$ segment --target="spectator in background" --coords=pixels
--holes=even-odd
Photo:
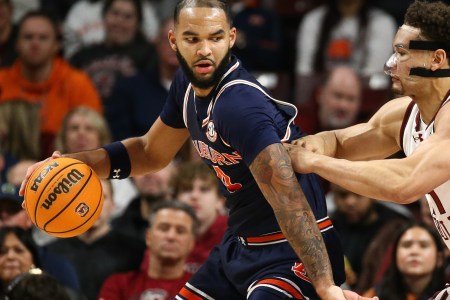
[[[153,204],[149,220],[149,225],[145,237],[147,246],[150,254],[150,258],[144,267],[138,270],[126,273],[118,274],[114,274],[105,281],[102,287],[98,298],[102,300],[154,299],[163,300],[167,300],[174,299],[178,292],[192,275],[184,269],[187,257],[193,248],[195,235],[198,227],[198,222],[196,218],[195,213],[190,206],[175,200],[171,201],[163,201]]]
[[[23,198],[18,195],[18,187],[9,183],[5,183],[0,186],[0,229],[6,227],[18,227],[32,235],[32,231],[35,227],[28,216],[26,211],[21,207]],[[79,281],[74,268],[71,263],[61,257],[50,252],[44,247],[39,247],[37,249],[42,269],[56,278],[64,285],[77,290],[79,287]],[[33,243],[35,243],[35,239],[33,239]]]
[[[38,247],[34,242],[29,232],[19,227],[2,227],[0,230],[0,283],[1,288],[0,296],[11,293],[15,279],[19,276],[23,276],[29,272],[34,268],[41,267],[41,258]],[[84,299],[77,291],[67,287],[63,288],[71,295],[70,299],[73,300]],[[28,298],[8,298],[11,300],[23,300]]]
[[[140,239],[144,239],[146,229],[148,228],[148,220],[151,211],[150,208],[153,203],[162,199],[169,199],[171,195],[169,188],[169,181],[173,173],[177,172],[177,163],[173,161],[164,168],[156,172],[143,175],[139,175],[132,177],[132,179],[138,191],[138,195],[132,200],[122,215],[113,220],[113,226],[118,230],[126,234]]]
[[[103,188],[104,200],[102,211],[98,219],[90,229],[81,235],[71,238],[59,239],[51,243],[47,246],[49,250],[61,255],[73,263],[77,271],[78,276],[80,280],[80,288],[84,295],[90,300],[95,300],[99,292],[101,285],[107,277],[114,273],[128,271],[138,268],[145,249],[145,244],[139,240],[122,234],[110,226],[112,212],[114,208],[114,203],[112,199],[112,187],[109,180],[102,179],[101,182]]]
[[[111,142],[111,136],[104,117],[94,110],[87,107],[77,107],[68,113],[63,120],[55,142],[57,150],[67,153],[73,153],[97,148],[106,143]],[[115,208],[113,214],[114,217],[120,215],[126,208],[132,199],[137,195],[137,191],[131,179],[115,180],[111,181],[114,192],[114,200]]]
[[[81,48],[100,43],[105,39],[105,25],[102,19],[102,10],[107,0],[79,0],[73,5],[68,13],[63,26],[64,38],[63,44],[64,46],[65,57],[69,58]],[[143,33],[147,41],[152,41],[157,34],[159,25],[157,13],[151,2],[144,0],[141,1],[143,9]]]
[[[422,224],[410,223],[400,228],[394,240],[393,250],[391,253],[391,263],[389,268],[380,283],[365,293],[365,296],[370,297],[376,294],[380,299],[387,300],[412,300],[431,299],[435,291],[445,288],[444,261],[444,248],[439,235],[435,229]]]
[[[326,130],[340,129],[354,124],[359,120],[358,118],[360,113],[362,85],[359,75],[351,68],[346,66],[337,66],[328,71],[314,98],[306,103],[298,104],[298,113],[296,122],[306,133],[313,134]]]
[[[213,247],[220,243],[227,228],[228,217],[224,214],[224,198],[220,192],[218,182],[215,173],[202,162],[196,161],[194,162],[187,162],[180,165],[177,172],[173,174],[170,183],[174,196],[174,198],[189,205],[194,209],[199,222],[199,226],[194,249],[188,258],[186,267],[188,271],[195,273],[207,258]]]
[[[53,149],[54,138],[66,113],[73,108],[82,105],[89,106],[98,111],[102,111],[101,102],[95,89],[88,77],[81,72],[72,68],[62,59],[56,56],[59,50],[58,33],[57,25],[51,17],[44,12],[34,11],[25,15],[18,26],[17,48],[19,57],[11,68],[0,70],[0,103],[22,100],[39,106],[41,145],[41,157],[47,157]]]
[[[40,123],[40,113],[41,108],[35,103],[31,103],[24,100],[11,100],[13,101],[0,102],[0,147],[5,155],[5,158],[13,163],[23,159],[39,160],[42,155],[44,141],[41,140]],[[0,96],[1,98],[1,89]]]
[[[130,137],[144,135],[158,117],[165,103],[172,80],[179,65],[175,52],[171,49],[167,37],[169,30],[174,28],[173,17],[163,20],[155,43],[156,51],[158,59],[157,66],[153,68],[139,72],[134,76],[121,78],[117,83],[108,101],[108,105],[105,109],[105,115],[113,135],[113,140],[121,140]]]
[[[39,269],[32,269],[27,272],[20,275],[13,280],[6,290],[5,299],[10,300],[46,300],[50,299],[55,300],[70,300],[68,293],[54,278],[44,273]]]
[[[281,57],[281,41],[282,31],[280,22],[277,14],[272,11],[265,8],[261,5],[262,0],[244,0],[244,8],[233,17],[233,24],[237,30],[237,34],[235,46],[232,51],[242,62],[244,67],[251,72],[278,71],[281,67],[282,58]]]
[[[13,7],[10,0],[0,0],[0,67],[4,67],[12,65],[14,61],[17,57],[16,44],[15,46],[17,35],[17,26],[13,25],[12,18],[13,11]]]
[[[394,220],[403,219],[409,218],[377,202],[376,200],[361,196],[346,190],[336,185],[331,185],[331,192],[337,209],[330,215],[333,223],[341,238],[344,254],[348,260],[349,266],[356,276],[354,282],[350,282],[347,277],[347,282],[352,288],[356,286],[359,276],[362,271],[363,256],[370,242],[374,237],[385,225]]]
[[[387,88],[389,82],[387,77],[383,74],[383,65],[392,53],[391,45],[384,41],[393,39],[397,27],[394,18],[386,13],[371,6],[369,0],[332,0],[327,3],[311,11],[305,15],[300,25],[297,38],[296,85],[296,104],[305,103],[310,99],[312,91],[317,83],[317,75],[327,71],[332,67],[341,64],[347,65],[358,71],[365,78],[372,78],[372,85],[379,87]],[[381,82],[376,83],[378,78]]]
[[[105,111],[108,111],[108,100],[111,95],[114,86],[120,77],[128,77],[136,74],[138,70],[142,70],[153,67],[156,63],[156,55],[154,47],[147,41],[143,35],[141,30],[143,19],[141,1],[137,0],[106,0],[102,9],[102,13],[105,29],[105,38],[101,43],[83,48],[74,54],[70,60],[73,65],[85,71],[90,77],[94,83],[102,99]]]

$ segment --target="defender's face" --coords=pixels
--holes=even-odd
[[[409,44],[411,40],[420,40],[419,36],[420,34],[420,29],[406,25],[402,25],[399,29],[394,39],[393,45],[394,53],[385,65],[386,72],[391,76],[393,85],[392,86],[395,93],[402,95],[412,95],[416,89],[420,88],[420,83],[423,79],[422,77],[409,75],[411,68],[418,67],[423,67],[427,68],[431,67],[427,63],[427,57],[429,57],[430,53],[429,51],[409,49]]]
[[[40,17],[33,17],[26,20],[23,24],[19,32],[17,42],[17,49],[24,65],[31,67],[39,67],[49,62],[56,54],[59,48],[59,46],[54,29],[47,19]]]
[[[184,59],[188,67],[192,72],[196,80],[200,82],[207,82],[214,77],[214,73],[220,64],[234,44],[236,36],[236,29],[230,27],[224,11],[217,8],[205,8],[185,8],[180,11],[179,17],[179,21],[175,26],[174,31],[169,31],[169,39],[172,49],[178,52],[180,56]]]

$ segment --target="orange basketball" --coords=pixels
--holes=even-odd
[[[26,206],[26,210],[33,223],[40,229],[53,236],[60,237],[71,237],[76,236],[86,231],[92,226],[99,216],[103,205],[103,190],[99,178],[89,166],[78,160],[64,157],[62,158],[50,159],[34,170],[27,183],[24,195],[24,199]]]

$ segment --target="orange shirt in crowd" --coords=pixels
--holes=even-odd
[[[35,103],[41,106],[40,110],[41,134],[44,143],[48,145],[53,143],[54,138],[66,113],[76,107],[81,105],[91,107],[102,114],[102,105],[98,94],[93,84],[86,74],[70,66],[67,62],[60,58],[55,58],[53,62],[52,69],[49,78],[43,82],[30,82],[22,76],[20,59],[16,60],[15,64],[9,68],[0,69],[0,103],[17,100],[24,100],[28,102]]]

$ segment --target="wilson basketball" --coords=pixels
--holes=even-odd
[[[99,178],[88,165],[75,159],[62,157],[63,158],[50,159],[37,168],[30,177],[25,188],[24,199],[26,206],[26,210],[33,223],[40,229],[53,236],[60,237],[71,237],[79,235],[89,229],[97,219],[102,209],[103,203],[103,191]]]

